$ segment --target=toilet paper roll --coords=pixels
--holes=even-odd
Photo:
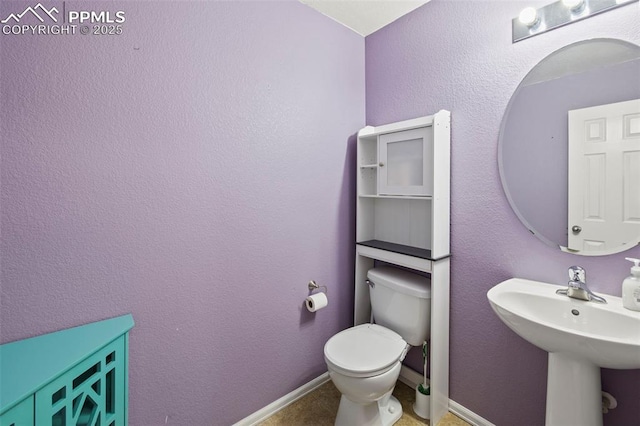
[[[325,293],[320,292],[309,296],[305,300],[307,309],[311,312],[315,312],[327,306],[328,304],[328,300]]]

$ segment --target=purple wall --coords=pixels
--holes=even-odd
[[[130,339],[130,424],[137,425],[173,425],[228,425],[246,416],[326,371],[322,346],[330,336],[352,324],[354,243],[354,144],[351,136],[364,125],[364,39],[299,2],[91,2],[91,9],[125,10],[127,19],[121,36],[0,36],[1,162],[1,342],[6,342],[131,312],[137,322]],[[310,278],[329,287],[329,306],[313,316],[302,307]],[[24,9],[24,4],[1,2],[0,16]],[[66,1],[67,10],[89,4]]]
[[[547,246],[528,232],[511,210],[501,187],[497,164],[497,141],[502,117],[511,95],[527,72],[544,57],[563,46],[586,38],[609,37],[640,43],[640,22],[637,3],[614,10],[515,44],[511,44],[511,21],[525,5],[543,6],[549,1],[433,1],[366,38],[367,124],[377,125],[432,113],[440,109],[452,110],[452,191],[451,376],[451,399],[498,425],[542,425],[544,421],[546,374],[546,353],[523,340],[501,323],[489,306],[485,293],[495,284],[510,277],[520,277],[563,284],[568,266],[579,264],[587,269],[592,290],[620,296],[622,280],[630,273],[625,256],[640,256],[640,247],[612,256],[590,258],[566,254]],[[606,426],[639,424],[637,407],[640,402],[640,370],[628,371],[603,371],[603,387],[618,398],[619,406],[604,417]]]

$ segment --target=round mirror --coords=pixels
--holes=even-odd
[[[594,39],[574,43],[547,56],[530,71],[517,88],[507,107],[500,131],[498,163],[502,184],[510,205],[524,225],[543,242],[568,252],[584,255],[604,255],[624,251],[640,243],[640,47],[628,42],[612,39]]]

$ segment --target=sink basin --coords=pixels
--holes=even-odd
[[[507,326],[521,337],[549,353],[547,387],[546,426],[602,426],[600,368],[627,369],[640,369],[640,313],[623,309],[621,298],[608,295],[601,295],[607,300],[607,304],[579,300],[556,294],[556,290],[567,287],[522,279],[514,278],[500,283],[488,291],[487,296],[494,311]]]
[[[616,369],[640,369],[640,312],[631,311],[623,308],[621,298],[604,294],[608,304],[603,304],[579,300],[556,294],[556,290],[565,287],[528,280],[513,278],[496,285],[487,294],[492,308],[505,324],[524,339],[548,352],[567,352],[587,360],[600,367]]]

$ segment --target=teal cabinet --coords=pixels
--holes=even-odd
[[[19,403],[11,409],[1,415],[0,416],[0,426],[30,426],[34,425],[34,399],[32,395]]]
[[[73,367],[55,380],[49,383],[36,393],[35,404],[35,414],[36,424],[58,426],[76,425],[81,426],[100,425],[113,426],[125,424],[125,404],[124,335]]]
[[[0,346],[0,426],[127,426],[128,351],[128,333],[134,324],[132,316],[127,315]]]

